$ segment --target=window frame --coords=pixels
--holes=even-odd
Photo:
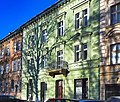
[[[120,46],[120,43],[115,43],[117,44],[111,44],[110,47],[110,64],[114,65],[115,64],[120,64],[120,62],[118,62],[118,57],[120,60],[120,57],[117,55],[120,54],[120,50],[118,46]],[[113,53],[117,54],[116,55],[115,60],[117,62],[113,63],[112,58]],[[112,49],[115,45],[116,47],[116,48],[113,52]]]
[[[62,20],[58,22],[57,25],[58,26],[57,29],[57,36],[60,37],[58,36],[63,36],[64,34],[64,24],[63,20]]]
[[[59,50],[58,52],[57,50],[57,68],[62,68],[63,66],[63,50]],[[62,53],[62,54],[61,55],[61,53]]]
[[[80,16],[80,12],[76,13],[75,16],[75,29],[79,29],[80,27],[80,23],[81,21]],[[79,17],[77,17],[77,15],[78,13]]]
[[[84,9],[82,11],[82,26],[84,27],[88,25],[88,8]],[[84,12],[86,9],[87,11],[87,13],[85,15]],[[85,22],[86,22],[86,23],[85,24]]]
[[[118,4],[120,7],[120,3],[117,3],[117,4],[110,6],[110,24],[113,25],[119,23],[120,23],[120,18],[118,23],[118,17],[117,19],[118,15],[118,12],[120,15],[120,9],[118,10],[117,11]],[[112,15],[115,15],[116,21],[113,22]],[[112,12],[112,8],[115,7],[115,11]]]
[[[80,46],[81,45],[75,45],[74,48],[74,62],[76,62],[80,61],[81,55],[81,51]],[[78,46],[79,48],[77,51],[76,48]],[[77,58],[77,52],[79,55]],[[78,60],[76,59],[78,58]]]

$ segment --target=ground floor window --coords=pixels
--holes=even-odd
[[[105,87],[105,99],[107,99],[111,96],[119,96],[120,94],[120,84],[106,84]]]
[[[75,79],[74,82],[74,98],[77,99],[87,99],[88,97],[88,78],[83,78],[85,79]]]

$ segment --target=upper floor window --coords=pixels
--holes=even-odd
[[[59,21],[61,22],[58,22],[58,36],[62,36],[63,34],[63,21]]]
[[[75,16],[75,29],[78,29],[80,26],[80,13],[76,13]]]
[[[16,61],[12,61],[12,71],[17,71],[17,65]]]
[[[110,49],[111,51],[110,55],[111,59],[110,57],[111,63],[112,64],[120,64],[120,42],[119,44],[115,44],[110,46]]]
[[[8,56],[10,55],[10,51],[9,47],[6,47],[5,51],[5,55]]]
[[[59,51],[57,51],[57,67],[60,68],[63,66],[63,51],[61,50]]]
[[[82,55],[83,60],[87,59],[87,44],[86,43],[82,45],[83,47],[83,55],[82,53],[83,57]]]
[[[87,22],[88,17],[88,13],[87,9],[86,9],[82,11],[83,15],[82,19],[83,17],[82,24],[83,26],[87,26],[87,24],[88,20]]]
[[[4,73],[4,66],[1,66],[1,75],[5,74]]]
[[[36,42],[35,37],[35,35],[32,35],[28,37],[28,48],[33,48],[35,45],[35,40]]]
[[[42,42],[46,42],[47,40],[47,30],[45,28],[42,32]]]
[[[120,23],[120,3],[112,6],[111,7],[111,24],[113,24]]]
[[[80,47],[81,46],[78,45],[74,46],[74,52],[75,50],[74,55],[74,59],[75,63],[77,61],[79,61],[80,57]]]
[[[21,41],[19,40],[20,41],[15,41],[14,44],[14,52],[22,50],[21,49]]]
[[[88,53],[87,55],[88,51],[87,53],[88,48],[87,50],[87,44],[85,43],[86,44],[82,44],[80,48],[80,45],[75,45],[74,48],[74,61],[76,62],[80,60],[80,59],[84,60],[88,59],[87,58]]]
[[[6,64],[6,68],[4,69],[6,69],[6,73],[8,73],[9,69],[9,64]]]
[[[2,56],[4,56],[4,49],[2,49],[2,53],[1,51]]]
[[[11,91],[14,91],[14,79],[12,79],[11,82]]]
[[[46,68],[46,64],[47,60],[45,55],[43,55],[42,58],[42,63],[41,61],[42,67],[42,68]]]
[[[2,81],[0,81],[0,92],[2,92]]]

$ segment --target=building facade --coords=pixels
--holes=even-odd
[[[1,40],[0,41],[0,95],[11,95],[15,96],[19,98],[21,98],[21,87],[22,83],[21,74],[21,61],[22,63],[21,59],[22,55],[21,51],[22,45],[22,33],[18,28],[17,30],[11,33],[7,36]]]
[[[100,64],[99,44],[99,0],[59,0],[59,1],[30,20],[23,25],[22,24],[23,34],[23,38],[22,63],[23,73],[22,77],[23,81],[22,88],[22,98],[29,100],[35,100],[35,95],[32,91],[40,93],[37,93],[40,98],[42,102],[48,98],[64,98],[87,99],[99,99],[100,90],[99,77],[99,62]],[[38,78],[38,85],[37,87],[36,78]]]
[[[104,100],[111,96],[120,95],[120,28],[120,1],[118,0],[100,0],[100,46],[101,50],[100,53],[101,57],[100,70],[100,98]]]

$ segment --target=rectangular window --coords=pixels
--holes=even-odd
[[[10,55],[10,51],[9,47],[6,47],[6,56],[9,56]]]
[[[46,42],[47,40],[47,30],[45,28],[42,32],[42,42]]]
[[[21,42],[19,41],[17,41],[16,46],[16,50],[19,51],[21,50]]]
[[[8,92],[8,82],[5,82],[5,92]]]
[[[88,79],[86,78],[82,79],[75,79],[74,82],[74,98],[77,99],[87,99],[88,97]]]
[[[0,92],[2,92],[2,81],[0,81]]]
[[[82,19],[83,17],[82,24],[83,26],[87,26],[87,24],[88,20],[87,22],[88,17],[88,13],[87,9],[86,9],[82,11],[83,15]]]
[[[17,62],[16,61],[12,61],[12,71],[17,71]]]
[[[120,3],[112,6],[111,7],[111,24],[113,24],[120,23]]]
[[[35,46],[35,42],[36,40],[35,35],[32,35],[28,37],[28,50],[30,48],[34,48]]]
[[[20,70],[21,70],[21,60],[19,58],[17,61],[17,69]]]
[[[81,28],[80,27],[80,13],[76,13],[75,16],[75,29]]]
[[[9,69],[9,64],[6,64],[6,73],[8,73]]]
[[[83,49],[83,55],[82,53],[83,57],[82,55],[84,61],[85,60],[87,59],[87,44],[84,44],[82,45]]]
[[[111,63],[112,64],[120,64],[120,42],[119,44],[115,44],[110,46],[110,49],[111,51],[110,55],[111,59],[110,57]]]
[[[79,45],[75,45],[77,46],[74,46],[74,60],[75,62],[79,61],[80,57],[80,49]]]
[[[14,80],[12,78],[11,83],[11,91],[14,91]]]
[[[46,68],[46,64],[47,60],[45,55],[43,55],[42,58],[42,63],[41,61],[42,67],[42,68]]]
[[[4,73],[4,66],[1,66],[1,75],[5,74]]]
[[[59,21],[61,22],[58,22],[58,36],[62,36],[63,34],[63,21]]]
[[[14,42],[14,52],[16,52],[16,42]]]
[[[61,50],[59,51],[57,51],[57,67],[59,68],[63,67],[63,51]]]
[[[2,49],[2,58],[4,55],[4,49]]]

